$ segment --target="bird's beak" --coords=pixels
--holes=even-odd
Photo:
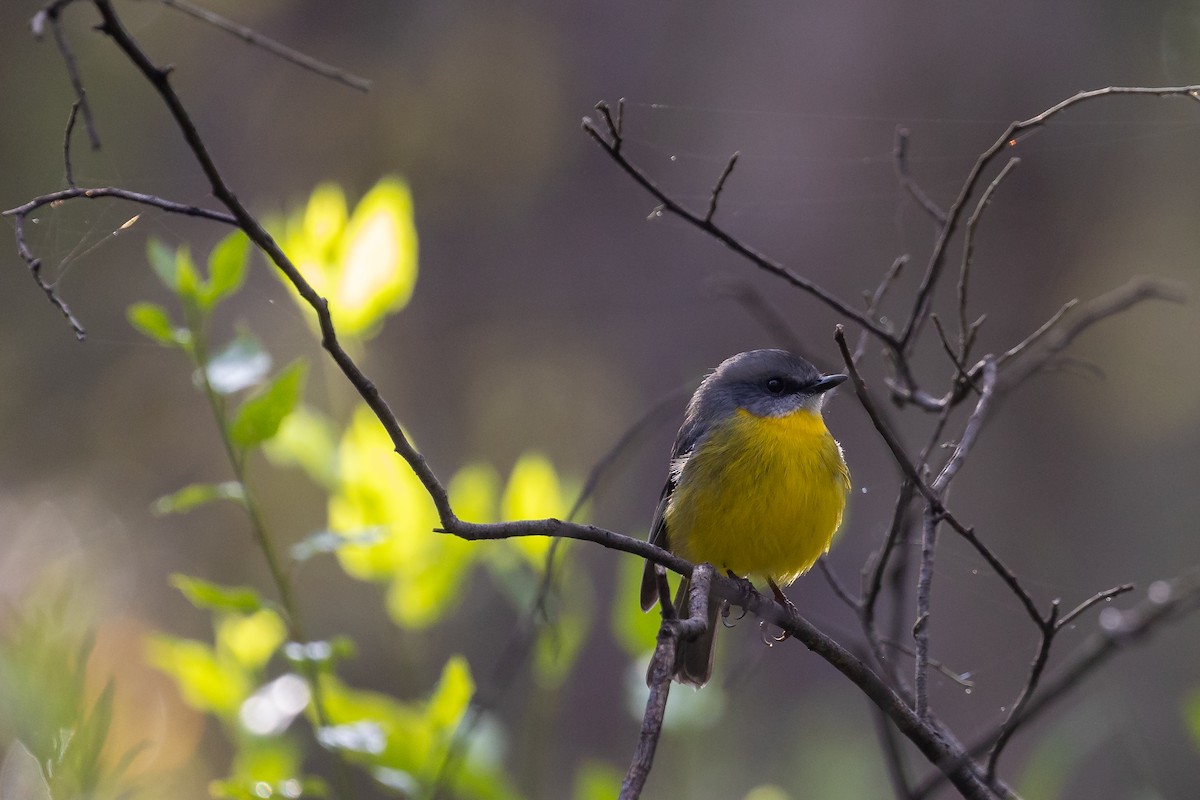
[[[849,378],[844,374],[832,374],[824,376],[812,385],[810,389],[811,394],[815,395],[823,393],[839,385]]]

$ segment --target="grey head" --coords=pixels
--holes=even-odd
[[[725,360],[703,381],[689,404],[687,418],[706,425],[726,418],[739,408],[759,417],[777,417],[787,415],[801,409],[819,413],[826,392],[843,382],[847,376],[838,374],[823,375],[808,361],[786,351],[777,349],[761,349],[741,353]]]

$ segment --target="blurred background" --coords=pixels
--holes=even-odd
[[[413,299],[361,352],[363,364],[439,475],[480,459],[506,474],[524,451],[542,451],[576,485],[646,411],[674,391],[678,398],[606,475],[589,509],[591,522],[640,537],[649,523],[686,395],[705,372],[733,352],[780,343],[733,290],[757,292],[826,368],[837,365],[833,313],[673,218],[653,216],[654,203],[579,128],[597,101],[625,98],[626,153],[675,196],[700,209],[731,152],[742,155],[721,199],[718,220],[750,244],[852,302],[903,253],[914,259],[883,312],[903,315],[932,243],[933,223],[898,185],[891,156],[896,126],[909,128],[911,173],[936,202],[948,206],[976,158],[1015,119],[1028,118],[1084,88],[1200,83],[1200,8],[1190,2],[790,3],[308,2],[208,0],[205,6],[375,83],[366,95],[306,72],[153,2],[119,4],[130,29],[158,62],[174,64],[173,80],[237,195],[266,216],[297,208],[319,182],[336,181],[354,201],[385,174],[402,175],[412,189],[421,265]],[[9,244],[0,253],[0,613],[16,613],[70,588],[71,624],[98,630],[97,654],[124,685],[163,689],[127,727],[164,745],[150,769],[179,797],[203,797],[228,760],[223,740],[135,655],[147,630],[210,639],[212,622],[167,584],[174,571],[269,590],[268,575],[239,515],[222,506],[164,519],[150,513],[153,500],[190,482],[230,477],[211,419],[180,355],[146,341],[124,319],[129,303],[166,296],[144,259],[149,235],[205,253],[225,230],[117,203],[83,201],[40,213],[29,242],[90,335],[79,345]],[[1100,368],[1040,375],[1004,402],[956,484],[951,505],[1008,563],[1043,607],[1059,596],[1067,607],[1122,581],[1138,584],[1119,607],[1199,562],[1200,311],[1189,303],[1143,305],[1086,333],[1071,352]],[[979,352],[1000,352],[1022,339],[1072,297],[1091,298],[1144,273],[1180,280],[1194,298],[1200,242],[1200,105],[1183,99],[1119,98],[1086,103],[1017,143],[1021,163],[998,190],[977,235],[971,314],[988,313]],[[663,736],[647,797],[861,798],[890,796],[868,704],[837,672],[795,644],[765,649],[749,619],[725,634],[714,684],[697,695],[678,688],[671,700],[705,706]],[[1186,709],[1200,687],[1200,617],[1168,625],[1102,670],[1012,744],[1001,769],[1029,798],[1193,798],[1200,794],[1200,747]],[[637,734],[639,673],[608,621],[637,605],[622,581],[641,567],[623,554],[577,546],[561,591],[586,585],[594,616],[579,660],[550,703],[522,672],[496,699],[489,735],[522,797],[563,798],[584,766],[624,770]],[[463,652],[483,685],[519,612],[488,579],[466,583],[460,606],[439,626],[416,634],[398,629],[383,610],[383,593],[321,560],[306,566],[298,593],[313,636],[349,633],[360,653],[341,669],[346,681],[406,698],[427,695],[449,654]],[[1000,721],[1021,686],[1038,638],[1017,604],[966,544],[944,535],[935,578],[932,655],[975,682],[970,691],[939,674],[932,683],[934,708],[966,739]],[[80,3],[63,15],[104,146],[92,153],[76,128],[73,175],[80,185],[115,185],[212,207],[205,182],[153,92],[100,34],[92,8]],[[73,95],[56,48],[29,35],[34,2],[0,4],[0,207],[64,187],[62,136]],[[828,404],[827,421],[847,452],[856,490],[830,566],[851,587],[890,518],[897,472],[854,397],[843,391]],[[281,363],[322,354],[280,282],[256,259],[245,289],[217,318],[219,331],[245,320]],[[275,530],[286,544],[325,525],[324,497],[302,475],[257,463],[251,470]],[[842,641],[859,641],[855,620],[816,574],[789,591],[803,613]],[[306,399],[343,421],[354,401],[332,369],[315,367]],[[918,355],[923,382],[940,388],[950,375],[935,344]],[[911,448],[924,443],[933,420],[911,411],[896,416]],[[1094,612],[1061,638],[1051,669],[1097,625]],[[869,349],[867,375],[882,380],[882,359]]]

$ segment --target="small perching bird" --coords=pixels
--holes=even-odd
[[[824,424],[821,412],[826,393],[848,377],[840,374],[823,375],[808,361],[780,349],[745,351],[726,360],[703,381],[691,399],[673,447],[668,478],[654,516],[649,541],[695,563],[709,562],[718,570],[738,577],[765,577],[780,602],[787,602],[779,587],[793,582],[826,553],[840,524],[851,482],[841,449]],[[700,688],[711,678],[718,604],[710,601],[708,626],[704,634],[678,644],[675,679]],[[647,611],[658,602],[661,569],[647,561],[641,588],[641,606]],[[685,577],[676,596],[676,606],[686,615],[689,582]]]

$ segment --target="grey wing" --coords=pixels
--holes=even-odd
[[[649,543],[664,549],[671,550],[665,518],[665,513],[683,465],[704,432],[704,427],[689,413],[677,436],[672,451],[669,477],[662,491],[652,522],[648,539]],[[659,597],[656,564],[647,560],[644,569],[640,594],[640,600],[643,611],[647,611],[657,603]]]

